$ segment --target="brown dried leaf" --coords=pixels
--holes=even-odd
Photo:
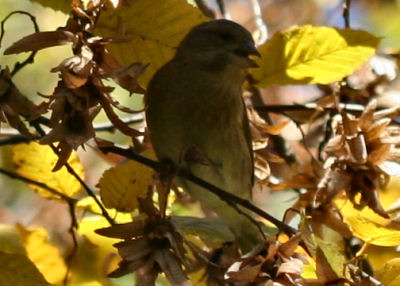
[[[366,143],[363,134],[359,134],[354,137],[347,139],[347,146],[348,144],[350,150],[350,154],[355,163],[359,164],[363,164],[367,162],[368,156]]]
[[[111,55],[106,49],[101,50],[102,56],[102,61],[100,62],[100,66],[105,72],[109,76],[115,79],[122,87],[126,89],[131,93],[139,93],[143,94],[145,91],[145,89],[141,87],[137,80],[140,75],[144,73],[148,66],[140,63],[134,63],[127,67],[123,67],[116,58]]]
[[[256,123],[256,125],[262,129],[265,133],[272,135],[279,135],[282,131],[290,122],[291,121],[287,120],[274,125],[270,125],[266,123],[262,124],[263,123]]]
[[[147,222],[144,220],[136,220],[136,221],[128,223],[122,224],[117,224],[107,228],[104,228],[95,230],[95,232],[101,235],[113,238],[130,239],[128,238],[140,236],[144,234],[145,229]]]
[[[261,263],[254,265],[244,266],[246,267],[241,268],[242,262],[235,262],[228,270],[226,276],[227,274],[228,279],[232,279],[238,281],[248,282],[249,283],[254,281],[260,273],[262,265]]]
[[[382,144],[377,148],[376,148],[369,153],[368,158],[368,162],[369,162],[374,165],[379,165],[388,160],[391,152],[392,146],[391,144]]]
[[[114,244],[114,245],[118,250],[119,255],[125,260],[129,261],[133,261],[141,259],[146,257],[151,254],[152,250],[152,248],[148,239],[144,237],[140,238],[131,240],[128,240]]]
[[[303,271],[303,269],[302,268],[304,263],[299,259],[295,258],[293,258],[288,261],[281,264],[278,269],[277,272],[278,275],[281,274],[301,275]]]
[[[330,265],[324,253],[321,249],[320,247],[317,247],[316,253],[316,257],[317,273],[318,281],[325,283],[336,281],[340,278],[338,276],[335,272]]]
[[[374,114],[376,110],[377,106],[377,101],[373,99],[365,106],[364,110],[361,115],[359,119],[360,121],[360,126],[362,129],[367,128],[373,124],[375,122],[376,118],[374,118]]]
[[[161,269],[165,274],[167,278],[171,285],[178,286],[191,286],[192,284],[187,278],[182,268],[179,260],[170,252],[166,250],[162,249],[157,251],[153,254],[155,262],[157,262]]]
[[[107,115],[107,116],[118,130],[119,130],[126,135],[133,137],[142,136],[143,132],[137,130],[129,127],[128,125],[121,120],[113,110],[110,104],[106,99],[106,98],[102,97],[100,100],[102,106]]]
[[[365,137],[367,141],[368,142],[372,141],[381,137],[384,135],[387,127],[391,122],[391,119],[389,118],[382,118],[366,128],[366,131],[364,131]]]
[[[351,114],[346,113],[342,113],[342,118],[344,130],[344,135],[347,136],[345,137],[350,139],[360,132],[361,130],[359,126],[359,119],[355,119]]]
[[[42,49],[54,46],[69,44],[71,43],[75,45],[78,42],[78,38],[71,32],[63,30],[57,30],[59,31],[41,32],[29,35],[21,39],[13,44],[4,51],[5,55],[21,53],[22,52],[36,51]]]

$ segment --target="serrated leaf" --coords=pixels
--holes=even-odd
[[[70,12],[71,8],[71,0],[56,0],[58,1],[50,0],[29,0],[32,2],[38,3],[43,6],[46,7],[50,8],[57,11],[62,11],[63,13],[67,14]]]
[[[393,228],[387,226],[392,220],[381,217],[368,208],[363,209],[362,211],[355,209],[351,202],[339,200],[337,200],[344,222],[349,225],[353,234],[369,244],[381,246],[396,246],[400,244],[400,230]]]
[[[345,222],[349,224],[355,236],[356,236],[368,243],[381,246],[396,246],[400,244],[400,230],[395,229],[386,227],[371,220],[365,217],[360,216],[351,216],[344,218]]]
[[[16,145],[13,149],[13,160],[17,165],[17,173],[21,175],[37,182],[43,183],[61,193],[70,197],[77,195],[81,188],[81,186],[77,179],[67,172],[66,167],[62,167],[59,171],[55,172],[51,171],[58,159],[57,155],[52,150],[49,146],[42,145],[33,142],[28,144],[22,144]],[[71,166],[80,177],[80,178],[84,179],[84,171],[82,166],[76,153],[72,153],[68,161]],[[45,198],[60,199],[60,196],[52,193],[47,190],[35,185],[31,185],[32,188]]]
[[[27,286],[25,285],[36,286],[47,286],[51,285],[46,281],[42,275],[35,266],[25,255],[19,254],[10,254],[0,251],[0,285]]]
[[[130,212],[136,209],[138,204],[137,198],[143,198],[147,195],[148,187],[152,182],[152,178],[154,173],[152,169],[144,165],[134,161],[127,161],[119,165],[105,171],[98,184],[102,201],[107,208],[114,208],[120,211]]]
[[[31,260],[46,279],[48,281],[52,283],[57,283],[62,282],[67,272],[67,268],[62,257],[59,249],[48,241],[48,232],[43,228],[35,228],[27,229],[21,226],[19,226],[20,233],[25,245],[26,250],[28,258]]]
[[[156,71],[174,55],[175,49],[186,34],[192,27],[208,19],[200,11],[185,0],[136,0],[130,2],[129,6],[125,5],[116,10],[111,9],[107,12],[102,14],[97,25],[97,32],[106,37],[113,37],[121,24],[125,33],[124,37],[129,41],[109,45],[112,54],[119,59],[120,62],[127,63],[140,62],[144,64],[151,63],[145,73],[139,79],[140,83],[146,86],[148,81]]]
[[[308,25],[304,26],[292,28],[275,34],[268,42],[259,48],[262,58],[256,60],[260,68],[251,70],[252,76],[259,81],[259,85],[264,87],[273,84],[326,84],[340,80],[352,73],[370,58],[375,52],[379,39],[363,30],[339,29],[328,27],[319,27]]]
[[[396,258],[386,262],[381,269],[377,270],[376,277],[381,283],[382,281],[382,285],[389,286],[395,286],[400,285],[400,258]]]

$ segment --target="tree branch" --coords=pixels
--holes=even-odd
[[[282,231],[290,236],[295,234],[298,232],[293,228],[272,216],[263,210],[259,208],[250,202],[207,182],[185,170],[186,169],[177,168],[177,175],[190,181],[206,189],[216,195],[221,199],[229,204],[233,203],[241,206],[266,219],[272,223],[276,226]],[[159,162],[145,157],[135,152],[131,149],[125,149],[115,146],[105,146],[103,147],[99,147],[100,150],[106,153],[110,152],[113,153],[118,154],[127,158],[134,160],[152,168],[158,172],[162,172],[162,164]]]

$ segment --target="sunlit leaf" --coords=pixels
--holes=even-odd
[[[355,209],[349,201],[344,203],[339,201],[338,205],[340,206],[340,210],[343,216],[343,220],[349,225],[354,235],[358,237],[368,243],[381,246],[396,246],[400,244],[400,230],[386,226],[390,224],[390,219],[386,219],[378,215],[371,210],[366,208],[362,211]]]
[[[348,29],[343,30],[327,27],[318,27],[307,25],[289,29],[275,34],[268,42],[259,48],[262,55],[262,59],[257,59],[260,68],[251,70],[252,76],[258,80],[260,86],[266,86],[272,84],[325,84],[340,80],[353,72],[369,59],[375,52],[379,39],[367,32]]]
[[[176,48],[184,36],[191,28],[207,19],[197,8],[187,3],[186,0],[137,0],[133,1],[129,1],[129,6],[125,5],[115,11],[111,9],[101,15],[97,27],[98,32],[104,36],[113,37],[118,30],[124,30],[126,34],[122,37],[129,41],[109,46],[112,54],[118,58],[121,62],[129,64],[135,62],[140,62],[144,64],[150,63],[150,65],[145,73],[139,80],[142,84],[147,85],[147,83],[154,73],[157,70],[167,61],[172,58]]]
[[[396,246],[400,244],[400,230],[389,228],[383,225],[381,225],[365,217],[359,216],[351,216],[345,218],[345,222],[349,224],[355,236],[371,244],[383,246]]]
[[[130,212],[136,209],[138,204],[137,198],[144,198],[147,193],[149,185],[151,184],[154,170],[140,163],[133,161],[127,161],[104,172],[103,175],[98,184],[102,200],[107,208],[114,208],[120,211]]]
[[[19,254],[10,254],[0,251],[0,285],[27,286],[25,285],[34,286],[47,286],[51,285],[46,281],[42,275],[35,266],[25,255]]]
[[[112,245],[120,241],[120,239],[116,239],[102,236],[94,232],[96,229],[105,228],[111,226],[104,217],[100,216],[91,216],[87,217],[80,221],[78,231],[80,235],[83,235],[89,239],[91,243],[96,245],[107,251],[116,253],[116,249]],[[117,221],[121,223],[128,222],[132,221],[130,215],[126,214],[118,214]]]
[[[21,175],[35,181],[43,183],[61,193],[70,197],[76,196],[82,187],[76,178],[69,174],[65,166],[57,172],[51,171],[58,159],[50,147],[42,145],[33,142],[28,144],[20,144],[15,146],[13,150],[13,160],[17,165],[17,172]],[[84,171],[82,166],[76,153],[72,153],[68,161],[68,162],[78,175],[83,179],[84,177]],[[49,192],[49,191],[34,185],[31,185],[40,195],[46,198],[60,198],[60,196]]]
[[[25,248],[18,229],[14,226],[10,225],[0,225],[0,251],[6,252],[9,253],[26,254]]]
[[[311,264],[303,264],[302,269],[303,269],[303,273],[300,275],[305,279],[317,279],[316,268],[316,267],[315,263]]]
[[[326,258],[332,270],[339,276],[341,276],[343,272],[343,269],[347,260],[343,252],[343,245],[339,245],[319,238],[319,237],[315,236],[315,240],[318,246],[322,251]]]
[[[377,270],[376,277],[381,283],[382,281],[382,285],[389,286],[395,286],[400,285],[400,258],[396,258],[386,262],[381,269]]]
[[[27,229],[19,225],[20,232],[25,245],[26,250],[28,258],[34,263],[39,270],[50,283],[57,283],[61,282],[64,278],[66,274],[67,269],[59,249],[48,241],[48,232],[43,228],[37,228]]]

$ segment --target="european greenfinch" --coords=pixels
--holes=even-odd
[[[148,86],[145,101],[146,120],[151,141],[159,161],[169,160],[204,180],[245,199],[251,199],[253,180],[253,155],[249,125],[242,94],[242,87],[249,68],[258,66],[249,56],[259,54],[250,33],[240,25],[228,20],[213,20],[194,27],[181,42],[173,58],[155,73]],[[256,226],[244,215],[240,213],[218,197],[205,189],[187,180],[177,177],[175,181],[177,185],[183,187],[193,197],[215,212],[231,229],[243,251],[248,251],[260,241],[261,234]]]

